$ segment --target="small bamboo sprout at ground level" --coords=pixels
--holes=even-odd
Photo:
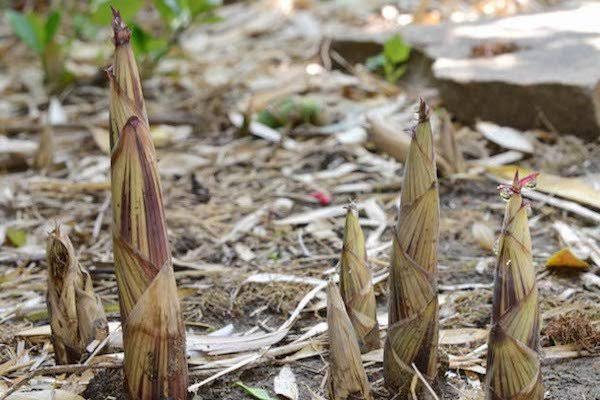
[[[456,141],[456,133],[449,114],[446,110],[442,109],[437,112],[440,127],[439,138],[439,153],[447,162],[446,166],[450,169],[443,172],[448,175],[463,173],[466,171],[466,164],[462,153]]]
[[[137,68],[129,42],[130,33],[116,11],[113,22],[116,49],[114,64],[108,71],[110,82],[111,181],[113,216],[113,247],[123,329],[125,389],[129,398],[136,400],[151,400],[163,398],[182,400],[187,398],[188,377],[185,348],[186,344],[184,325],[177,292],[167,234],[160,181],[155,152],[150,133]]]
[[[531,243],[527,214],[527,207],[521,195],[521,187],[533,184],[537,174],[530,175],[520,180],[517,172],[512,185],[500,185],[501,195],[507,202],[503,224],[499,242],[494,289],[491,332],[489,337],[486,382],[488,400],[542,400],[544,391],[541,378],[540,361],[537,351],[539,343],[539,313],[535,272],[532,260]]]
[[[376,312],[376,302],[371,273],[367,265],[367,257],[364,236],[359,223],[357,211],[354,205],[349,205],[346,218],[342,255],[340,262],[340,290],[350,319],[357,335],[361,351],[368,352],[380,347],[379,327]]]
[[[389,325],[384,350],[384,376],[386,384],[393,394],[403,399],[409,396],[411,383],[414,374],[413,363],[426,379],[431,381],[435,378],[437,369],[438,317],[437,282],[437,248],[439,224],[439,201],[433,140],[427,107],[422,100],[419,107],[419,121],[414,130],[404,174],[404,182],[402,188],[399,218],[396,226],[391,259],[389,285]]]
[[[86,347],[94,340],[102,341],[108,334],[107,320],[99,297],[94,293],[92,280],[88,272],[80,265],[71,242],[67,235],[58,226],[49,236],[47,246],[48,278],[47,304],[50,321],[56,364],[72,364],[79,363],[82,357],[86,352]]]
[[[52,166],[54,159],[54,154],[55,150],[53,133],[52,126],[48,125],[44,126],[40,135],[40,139],[38,147],[36,151],[33,164],[35,168],[43,170]]]
[[[330,281],[327,288],[327,314],[329,345],[329,357],[330,363],[329,367],[328,388],[330,400],[344,400],[348,399],[359,400],[372,400],[369,383],[363,366],[356,334],[347,313],[339,291],[335,283]]]

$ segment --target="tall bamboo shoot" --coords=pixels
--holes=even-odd
[[[123,327],[125,388],[129,398],[143,400],[166,398],[181,400],[187,399],[187,369],[185,347],[185,333],[173,270],[172,261],[167,234],[160,180],[155,153],[148,124],[138,71],[129,41],[130,33],[115,10],[113,22],[116,49],[114,63],[108,71],[111,89],[110,104],[111,168],[111,178],[113,217],[113,240],[115,267]]]
[[[437,282],[437,250],[439,223],[439,200],[433,139],[426,103],[420,102],[418,123],[414,130],[405,169],[401,195],[400,213],[395,230],[391,260],[389,284],[389,325],[384,350],[384,374],[386,385],[399,398],[406,398],[410,392],[410,384],[414,374],[413,363],[428,381],[435,379],[437,367],[438,317]]]

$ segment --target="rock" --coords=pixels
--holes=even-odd
[[[407,26],[398,31],[416,50],[417,62],[423,66],[422,56],[430,60],[434,81],[447,108],[459,119],[470,124],[480,119],[524,130],[539,127],[577,135],[588,140],[600,137],[600,25],[597,17],[600,13],[600,2],[590,1],[568,2],[555,10],[462,24],[447,23],[434,26]],[[350,52],[352,61],[363,55],[367,56],[376,54],[391,32],[371,36],[346,34],[332,41],[332,47],[344,56]],[[360,42],[359,46],[351,46],[352,40]]]

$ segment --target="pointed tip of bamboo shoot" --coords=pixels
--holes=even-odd
[[[131,32],[123,20],[118,10],[117,10],[111,5],[110,7],[113,15],[112,24],[114,35],[114,40],[115,46],[119,46],[124,44],[129,43],[131,36]]]
[[[520,186],[519,185],[519,172],[517,168],[515,171],[515,174],[513,180],[513,185],[516,187]]]
[[[419,123],[426,122],[429,120],[429,108],[426,102],[421,98],[419,100],[418,119]]]

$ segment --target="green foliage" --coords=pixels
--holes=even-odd
[[[250,387],[246,385],[240,381],[239,381],[235,384],[240,387],[248,394],[254,398],[258,400],[274,400],[265,389]]]
[[[6,229],[6,237],[9,243],[16,247],[21,247],[25,245],[27,240],[27,235],[26,231],[14,227],[10,227]]]
[[[6,13],[8,20],[14,32],[28,47],[39,55],[42,55],[47,47],[54,41],[60,22],[60,15],[57,10],[53,12],[44,19],[38,15],[34,14],[25,14],[9,9]]]
[[[145,56],[157,61],[165,55],[169,51],[170,47],[168,40],[161,38],[157,38],[145,31],[136,23],[131,23],[130,26],[132,33],[132,44],[134,47],[136,53]]]
[[[222,4],[222,0],[154,0],[154,5],[164,21],[174,30],[180,29],[188,25],[193,21],[200,19],[200,22],[211,22],[211,18],[214,17],[213,12]]]
[[[384,54],[387,60],[395,64],[399,64],[408,60],[410,52],[410,47],[398,34],[388,40],[384,45]]]
[[[366,64],[367,68],[373,71],[382,70],[387,81],[394,83],[398,81],[403,76],[406,71],[407,66],[407,62],[410,56],[411,47],[398,35],[396,35],[386,41],[384,45],[383,52],[366,60]]]
[[[257,121],[272,128],[277,128],[285,126],[296,126],[305,123],[316,125],[320,125],[323,117],[319,105],[313,99],[294,97],[289,97],[259,112],[257,116]]]
[[[112,20],[112,13],[110,7],[111,6],[118,10],[124,21],[131,21],[144,4],[144,0],[93,0],[90,2],[89,15],[89,21],[94,24],[101,26],[109,26]]]
[[[11,10],[6,10],[6,16],[11,27],[16,36],[20,39],[40,58],[44,71],[45,81],[50,92],[54,92],[59,91],[72,81],[72,75],[67,72],[65,67],[64,50],[65,45],[56,40],[57,33],[60,25],[61,18],[61,14],[57,11],[50,12],[46,17],[33,13],[26,14]]]
[[[166,26],[166,31],[162,35],[156,36],[146,30],[140,25],[132,21],[133,17],[143,2],[142,0],[136,0],[130,3],[141,3],[135,7],[129,3],[127,12],[123,12],[120,8],[116,7],[120,11],[123,18],[132,29],[132,43],[141,65],[141,70],[149,74],[154,68],[160,59],[166,55],[177,41],[177,36],[194,22],[207,23],[217,21],[214,11],[223,3],[219,0],[154,0],[153,4]]]
[[[150,74],[160,59],[166,55],[177,42],[179,35],[193,23],[209,23],[221,20],[216,14],[217,8],[222,4],[222,0],[92,0],[66,10],[55,9],[46,16],[36,13],[25,14],[11,9],[6,11],[6,18],[15,34],[36,54],[40,57],[45,75],[45,80],[51,92],[64,88],[73,78],[65,69],[65,55],[66,45],[56,40],[61,21],[61,12],[71,20],[66,24],[73,27],[76,35],[83,40],[95,40],[101,28],[109,27],[112,20],[111,6],[118,10],[124,20],[132,29],[132,44],[139,62],[145,74]],[[149,3],[153,5],[164,24],[160,31],[154,34],[134,21],[135,17],[141,9]],[[71,34],[65,37],[75,36]]]

